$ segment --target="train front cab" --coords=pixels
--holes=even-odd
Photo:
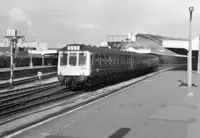
[[[90,52],[86,51],[62,51],[60,52],[59,53],[58,70],[58,79],[69,87],[77,87],[76,85],[83,83],[90,74]]]

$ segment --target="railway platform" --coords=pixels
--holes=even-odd
[[[193,87],[189,89],[185,86],[187,79],[187,72],[178,70],[170,70],[153,77],[147,79],[123,89],[113,94],[91,103],[69,112],[36,125],[18,132],[11,136],[14,138],[34,138],[38,137],[43,138],[200,138],[200,132],[200,76],[193,72],[193,83],[198,87]],[[8,130],[10,125],[3,127],[7,127]],[[26,117],[22,119],[25,121]],[[3,128],[1,125],[0,129]]]
[[[34,69],[47,68],[56,67],[56,65],[51,65],[47,66],[36,66],[28,67],[30,66],[22,67],[16,67],[13,69],[14,71],[23,70],[29,70]],[[10,68],[0,68],[0,72],[9,72],[10,70]]]
[[[24,67],[16,67],[12,70],[14,70],[14,78],[17,78],[31,76],[36,75],[39,71],[43,73],[54,72],[57,70],[57,66],[56,65],[53,65],[49,66],[38,66],[28,67],[30,66]],[[1,82],[3,80],[8,80],[10,77],[9,78],[10,74],[10,68],[0,68],[0,78]]]

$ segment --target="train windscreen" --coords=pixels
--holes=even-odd
[[[60,66],[66,66],[67,64],[68,54],[66,53],[61,53],[60,58]]]
[[[69,65],[74,66],[76,66],[77,58],[77,53],[69,53]]]

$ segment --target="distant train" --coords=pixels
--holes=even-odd
[[[14,59],[14,66],[16,67],[20,67],[29,66],[30,64],[30,59],[31,59],[30,55],[28,56],[16,56]],[[55,56],[45,56],[44,59],[44,65],[57,65],[57,61],[58,59],[57,55],[53,55]],[[0,68],[6,68],[10,67],[10,56],[6,56],[2,55],[4,56],[0,56]],[[33,55],[32,58],[33,67],[34,66],[41,66],[42,64],[42,56],[37,55]]]
[[[70,44],[63,48],[59,51],[58,60],[58,80],[67,87],[71,89],[78,88],[76,87],[90,86],[98,84],[102,82],[108,82],[113,80],[117,80],[124,77],[130,77],[134,75],[139,72],[144,72],[148,70],[154,70],[158,68],[159,64],[159,59],[156,55],[143,54],[139,54],[131,52],[128,52],[99,47],[95,47],[81,44]]]

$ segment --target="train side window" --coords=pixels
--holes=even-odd
[[[116,64],[119,64],[119,57],[116,57]]]
[[[135,56],[134,59],[137,64],[138,62],[138,58],[139,57]]]
[[[139,63],[141,63],[142,59],[141,60],[141,56],[139,56]]]
[[[61,53],[60,56],[60,66],[66,66],[67,64],[68,57],[68,53]]]
[[[115,64],[115,57],[116,56],[112,55],[112,64]]]
[[[87,65],[86,64],[86,60],[87,54],[85,53],[79,53],[79,61],[78,65],[81,66]]]
[[[105,61],[104,59],[104,55],[101,55],[101,59],[100,57],[101,61],[102,66],[103,65]]]
[[[104,64],[107,64],[107,56],[104,55]]]
[[[112,60],[112,64],[115,64],[114,60],[114,56],[112,54],[111,58]]]
[[[104,64],[107,64],[107,58],[104,54]]]
[[[112,56],[109,56],[109,64],[112,64]]]
[[[106,64],[109,64],[109,56],[107,54],[106,59]]]
[[[95,55],[95,64],[99,65],[99,55]]]

